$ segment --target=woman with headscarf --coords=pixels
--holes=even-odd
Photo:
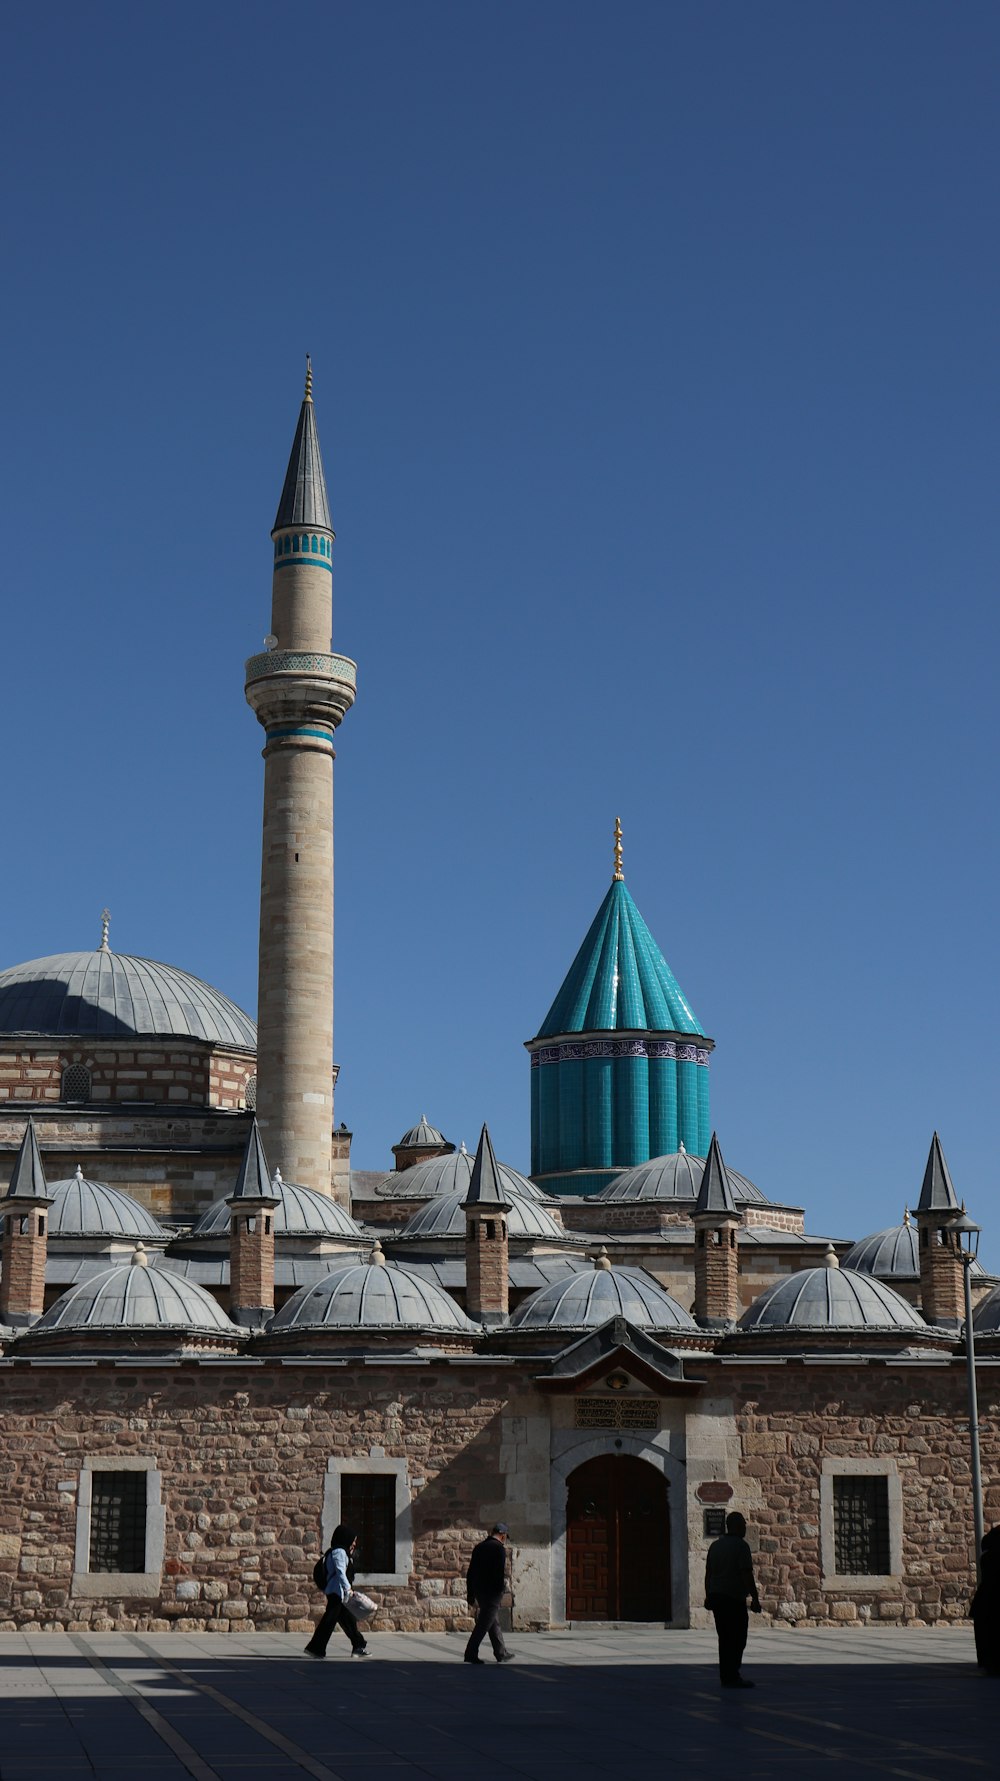
[[[305,1651],[310,1657],[325,1658],[328,1642],[334,1629],[338,1624],[351,1642],[352,1656],[363,1657],[368,1655],[367,1645],[359,1630],[357,1621],[346,1606],[351,1593],[354,1573],[352,1558],[357,1542],[357,1532],[344,1524],[337,1524],[325,1557],[325,1581],[326,1609]]]

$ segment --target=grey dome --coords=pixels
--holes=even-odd
[[[134,1036],[191,1037],[248,1050],[256,1049],[256,1025],[235,1003],[196,977],[169,965],[102,950],[59,954],[18,964],[0,973],[0,1033],[109,1037]]]
[[[842,1268],[824,1266],[798,1271],[776,1283],[755,1300],[740,1319],[738,1328],[747,1331],[773,1331],[783,1329],[843,1330],[847,1331],[900,1329],[917,1330],[927,1334],[927,1324],[913,1306],[891,1288],[864,1274]]]
[[[447,1141],[442,1133],[427,1122],[426,1115],[422,1115],[418,1124],[403,1134],[394,1149],[432,1148],[446,1145]]]
[[[79,1168],[73,1177],[48,1184],[53,1201],[49,1217],[49,1238],[100,1237],[133,1240],[163,1240],[165,1234],[153,1216],[140,1204],[122,1190],[86,1179]]]
[[[601,1201],[690,1200],[698,1199],[706,1159],[682,1151],[651,1159],[622,1173],[595,1197]],[[727,1166],[727,1172],[735,1201],[739,1204],[752,1203],[770,1204],[767,1197],[753,1182]]]
[[[448,1294],[431,1282],[394,1263],[371,1263],[350,1263],[335,1269],[314,1285],[303,1286],[283,1305],[270,1326],[272,1332],[295,1330],[437,1330],[462,1333],[479,1333],[478,1326],[472,1323]]]
[[[380,1185],[378,1192],[386,1197],[424,1199],[461,1192],[464,1199],[471,1179],[474,1159],[464,1148],[416,1163],[406,1170],[387,1176]],[[544,1202],[550,1198],[531,1181],[506,1164],[498,1163],[497,1167],[503,1188],[511,1195],[524,1197],[533,1201]]]
[[[418,1209],[409,1219],[402,1234],[408,1237],[464,1237],[466,1229],[465,1204],[466,1194],[461,1191],[452,1194],[436,1196]],[[507,1216],[508,1237],[547,1240],[563,1240],[566,1234],[545,1206],[520,1194],[511,1194]]]
[[[612,1317],[623,1316],[637,1327],[643,1329],[696,1331],[694,1320],[662,1287],[639,1269],[596,1267],[553,1282],[534,1293],[515,1310],[510,1319],[510,1328],[529,1329],[600,1327]]]
[[[973,1327],[975,1334],[984,1336],[997,1334],[1000,1330],[1000,1286],[992,1290],[980,1303],[973,1316]]]
[[[843,1258],[842,1267],[868,1276],[913,1281],[919,1279],[918,1231],[915,1225],[905,1220],[901,1224],[876,1232],[856,1242]]]
[[[842,1267],[881,1279],[913,1281],[919,1280],[918,1228],[905,1217],[902,1223],[875,1233],[855,1243],[843,1258]],[[973,1276],[983,1276],[984,1271],[979,1261],[973,1261],[971,1268]]]
[[[274,1232],[276,1237],[335,1237],[356,1240],[362,1237],[361,1227],[341,1206],[328,1195],[301,1185],[284,1181],[277,1172],[271,1182],[271,1190],[279,1197],[274,1212]],[[201,1215],[190,1233],[191,1238],[228,1237],[231,1224],[231,1210],[225,1197],[216,1201]]]
[[[166,1330],[236,1336],[239,1332],[212,1296],[198,1285],[160,1267],[152,1268],[127,1262],[99,1272],[70,1289],[32,1326],[31,1333],[80,1331]]]

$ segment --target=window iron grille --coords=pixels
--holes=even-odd
[[[64,1070],[62,1080],[62,1101],[70,1103],[80,1103],[89,1101],[91,1094],[91,1071],[83,1064],[73,1064]]]
[[[884,1477],[842,1476],[833,1479],[833,1501],[835,1566],[836,1574],[845,1576],[888,1575],[891,1569],[889,1531],[888,1479]]]
[[[90,1535],[90,1572],[140,1573],[145,1570],[147,1473],[143,1471],[95,1471],[92,1476],[91,1530]]]

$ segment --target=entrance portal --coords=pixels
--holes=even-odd
[[[610,1620],[663,1621],[671,1619],[669,1506],[667,1480],[655,1466],[630,1455],[609,1454],[596,1457],[577,1468],[568,1478],[566,1582],[566,1614],[568,1620]]]

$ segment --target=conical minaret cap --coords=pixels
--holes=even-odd
[[[509,1209],[510,1203],[503,1188],[487,1126],[484,1123],[472,1170],[469,1188],[464,1205],[469,1206],[485,1205],[498,1209]]]
[[[15,1163],[6,1197],[31,1204],[50,1203],[53,1197],[48,1190],[33,1120],[29,1117]]]
[[[705,1165],[698,1197],[695,1207],[695,1216],[714,1214],[738,1219],[740,1215],[736,1206],[730,1182],[716,1134],[713,1132]]]
[[[959,1205],[937,1131],[933,1135],[917,1208],[918,1214],[933,1211],[959,1211]]]
[[[279,1196],[275,1193],[256,1118],[252,1122],[234,1192],[226,1202],[230,1205],[249,1202],[277,1205]]]
[[[311,389],[311,365],[307,375],[306,393],[303,399],[273,531],[293,526],[314,527],[333,532]]]

